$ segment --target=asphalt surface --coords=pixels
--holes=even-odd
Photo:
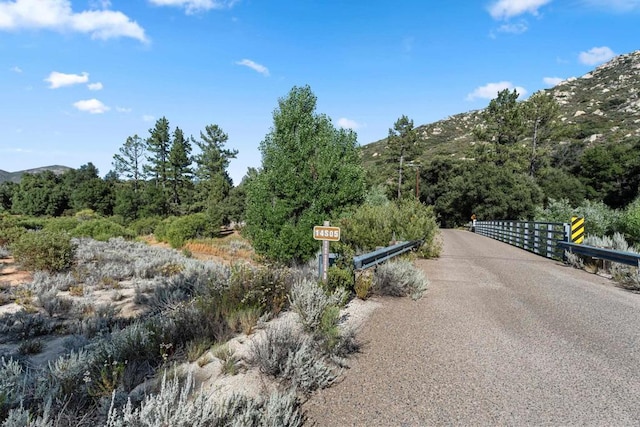
[[[304,405],[310,426],[434,426],[438,425],[635,426],[640,425],[640,295],[616,287],[608,280],[466,231],[443,230],[444,249],[440,259],[417,261],[431,282],[422,300],[384,298],[382,307],[373,313],[360,335],[365,344],[340,383],[315,395]]]

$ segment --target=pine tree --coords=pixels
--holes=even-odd
[[[192,173],[190,166],[192,162],[190,155],[191,151],[191,146],[189,140],[185,138],[182,130],[177,126],[173,134],[173,139],[168,157],[167,172],[171,190],[171,201],[174,212],[180,213],[182,204],[183,204],[190,186]]]
[[[401,199],[401,190],[404,171],[403,169],[406,162],[413,160],[418,153],[417,139],[417,135],[415,131],[413,121],[403,114],[394,124],[393,129],[389,129],[385,156],[390,162],[398,164],[398,179],[397,198]]]

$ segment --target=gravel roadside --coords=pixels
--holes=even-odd
[[[369,319],[360,336],[366,345],[340,383],[313,396],[305,405],[310,425],[327,426],[542,425],[640,425],[640,405],[636,402],[640,392],[640,296],[617,288],[605,279],[579,271],[487,238],[463,231],[443,230],[444,250],[440,259],[417,261],[430,280],[430,287],[420,301],[386,298]]]

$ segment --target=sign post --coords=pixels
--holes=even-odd
[[[330,241],[340,241],[340,227],[331,227],[329,221],[324,221],[323,226],[315,226],[313,230],[313,235],[314,239],[323,241],[322,248],[322,279],[325,284],[328,280],[329,256],[329,247]]]

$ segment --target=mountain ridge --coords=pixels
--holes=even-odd
[[[640,137],[640,50],[617,56],[580,77],[571,77],[542,92],[551,93],[560,106],[559,117],[562,137],[557,139],[555,148],[560,150],[567,146],[574,150],[579,150],[591,145]],[[483,109],[456,114],[432,123],[420,125],[415,128],[422,151],[418,161],[426,161],[434,155],[442,155],[462,159],[466,158],[475,144],[481,143],[473,134],[474,128],[481,123]],[[361,146],[363,161],[366,168],[383,165],[382,156],[387,138]]]
[[[13,182],[19,184],[23,175],[28,173],[31,174],[42,173],[40,172],[50,171],[58,175],[73,169],[69,167],[61,165],[49,165],[51,166],[46,166],[34,168],[12,172],[5,171],[0,169],[0,183],[7,182]]]

